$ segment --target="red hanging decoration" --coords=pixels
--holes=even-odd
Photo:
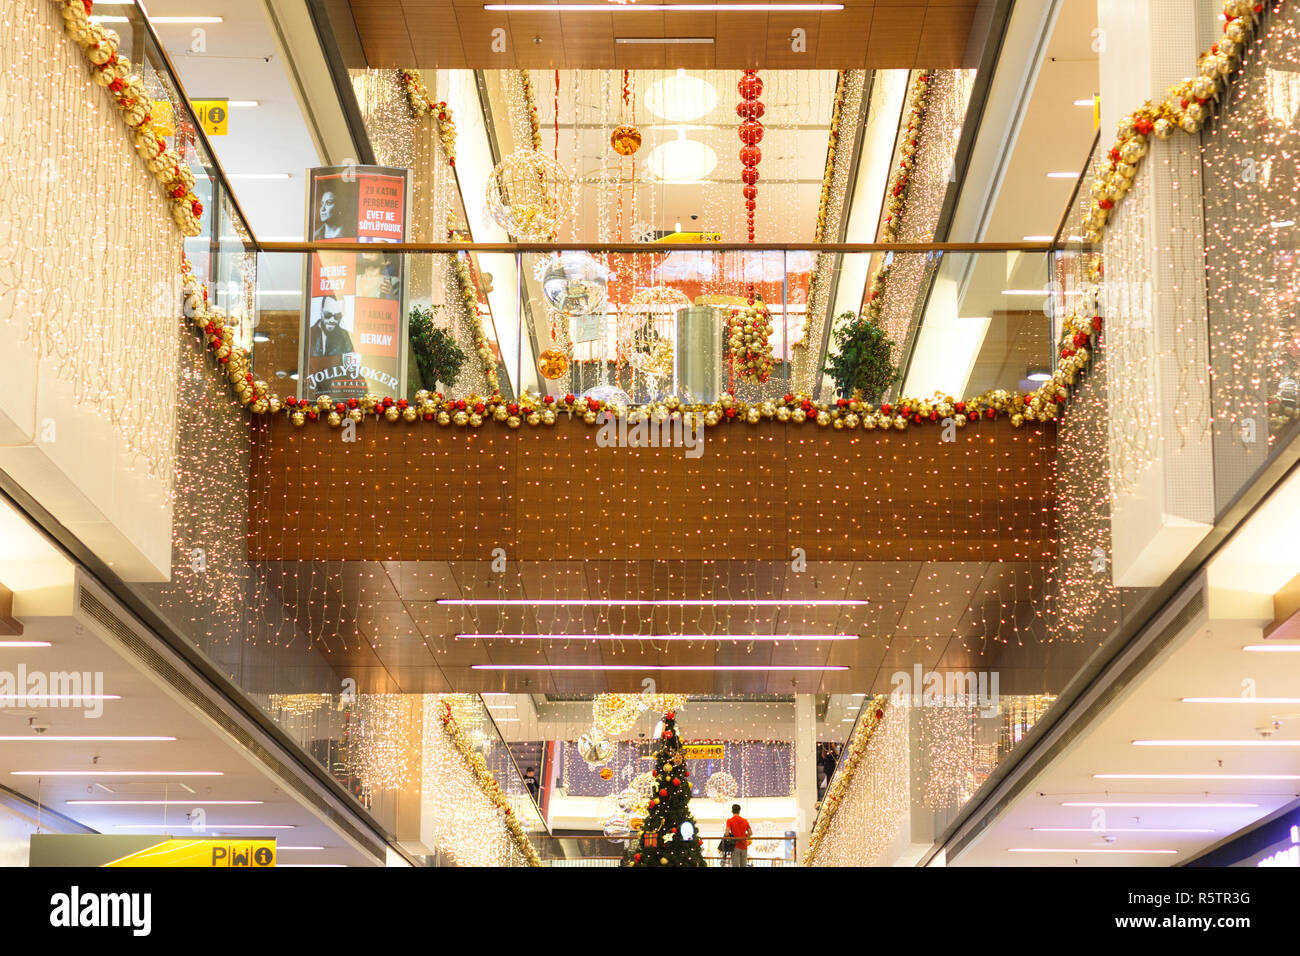
[[[747,234],[749,243],[755,243],[755,220],[758,174],[757,168],[762,157],[759,145],[763,137],[764,129],[761,119],[765,111],[760,98],[763,91],[763,83],[756,70],[745,70],[738,84],[738,92],[741,98],[736,111],[741,120],[737,131],[742,144],[738,155],[743,168],[741,176],[747,219]],[[749,303],[754,303],[753,283],[748,286]]]

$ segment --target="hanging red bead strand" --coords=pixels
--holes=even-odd
[[[757,168],[762,156],[760,146],[764,129],[761,120],[764,113],[764,106],[760,100],[763,89],[762,81],[756,70],[745,70],[738,84],[738,90],[741,100],[737,107],[737,114],[740,118],[738,133],[742,145],[738,154],[742,165],[742,193],[744,197],[747,216],[747,234],[749,243],[755,243],[755,220],[758,174]],[[753,283],[748,285],[748,294],[751,304],[754,300]]]

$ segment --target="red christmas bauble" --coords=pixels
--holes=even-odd
[[[756,201],[753,199],[746,199],[746,205],[747,211],[751,212],[755,211],[756,207]]]
[[[745,72],[738,84],[738,93],[744,100],[756,100],[763,93],[763,82],[755,71],[750,70]]]
[[[672,780],[672,784],[675,786],[680,786],[681,780],[675,776]]]
[[[750,167],[757,166],[762,157],[761,149],[755,145],[746,145],[741,147],[738,155],[743,166]]]
[[[747,185],[756,185],[759,179],[759,174],[757,169],[753,167],[747,167],[742,170],[741,177],[742,182]]]
[[[742,190],[742,193],[747,200],[755,200],[757,196],[757,190],[755,186],[751,185],[745,185]]]
[[[738,116],[745,119],[759,119],[765,114],[765,108],[764,104],[756,100],[747,100],[738,104],[736,110]]]
[[[741,141],[752,146],[762,141],[764,129],[762,123],[756,120],[746,119],[738,126],[738,134]]]
[[[662,788],[658,791],[661,798],[662,798],[667,796],[668,792],[666,788]]]

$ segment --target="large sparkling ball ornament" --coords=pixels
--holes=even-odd
[[[743,119],[758,120],[765,114],[765,108],[764,104],[756,100],[746,100],[738,104],[736,109],[737,115]]]
[[[739,158],[743,166],[748,167],[753,167],[758,165],[762,157],[761,149],[755,145],[743,145],[739,152]]]
[[[541,280],[544,297],[553,309],[564,315],[571,316],[590,315],[602,310],[607,302],[608,270],[589,254],[584,252],[564,252],[553,257]]]
[[[614,129],[611,135],[611,146],[619,156],[630,156],[636,153],[642,144],[642,134],[636,127],[628,125],[620,125]]]
[[[556,349],[547,349],[540,353],[537,364],[541,376],[548,380],[557,380],[563,377],[568,370],[570,365],[569,359],[563,352]]]
[[[596,695],[593,701],[593,719],[595,726],[609,736],[617,737],[625,733],[633,727],[642,710],[640,695],[634,694],[620,694],[607,693]]]
[[[763,82],[755,71],[745,71],[737,87],[739,95],[745,100],[755,100],[763,94]]]
[[[755,186],[759,180],[759,173],[756,167],[746,167],[742,169],[741,177],[742,183],[748,186]]]
[[[754,145],[762,141],[764,128],[761,122],[747,119],[741,123],[738,129],[738,134],[741,141],[746,144],[750,145]]]
[[[575,189],[566,171],[554,160],[535,150],[525,150],[510,154],[493,169],[486,183],[486,209],[491,218],[518,240],[541,242],[552,239],[576,205]]]
[[[734,799],[738,793],[738,786],[734,777],[725,771],[720,771],[711,775],[705,786],[705,794],[715,801],[722,803]]]
[[[602,735],[594,731],[580,736],[577,742],[579,754],[587,765],[596,766],[604,764],[609,760],[613,752],[613,744]]]

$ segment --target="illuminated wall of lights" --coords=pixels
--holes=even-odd
[[[182,237],[173,224],[165,196],[140,161],[109,92],[91,83],[80,51],[65,35],[57,4],[33,3],[11,6],[3,34],[3,82],[10,107],[0,119],[0,140],[5,143],[5,189],[0,192],[0,213],[4,242],[0,272],[0,324],[9,342],[27,342],[69,388],[80,413],[93,413],[111,422],[121,442],[146,472],[160,480],[163,497],[171,491],[175,406],[156,398],[176,391]],[[35,413],[25,408],[18,413],[25,419]],[[41,442],[57,441],[46,433]]]
[[[441,727],[441,698],[437,695],[422,695],[422,758],[421,803],[422,834],[438,851],[447,854],[457,866],[525,866],[525,860],[502,822],[501,812],[484,794],[461,754]]]
[[[910,713],[908,706],[889,704],[884,709],[884,715],[867,741],[865,752],[810,865],[820,867],[888,865],[891,851],[900,839],[906,841],[905,830],[910,819],[909,724]]]
[[[975,70],[940,70],[933,73],[921,128],[914,172],[907,193],[907,201],[898,236],[898,242],[932,242],[941,209],[952,183],[952,166],[975,80]],[[921,293],[935,263],[923,254],[894,255],[883,300],[882,323],[901,353],[924,305]]]
[[[788,741],[723,741],[725,749],[723,760],[688,760],[688,766],[698,787],[702,789],[712,774],[725,771],[737,781],[739,797],[768,797],[789,796],[794,793],[794,746]],[[561,763],[562,784],[567,794],[573,796],[605,796],[625,788],[636,775],[653,768],[653,744],[621,741],[615,743],[614,752],[607,764],[612,772],[611,780],[603,780],[600,775],[601,767],[593,767],[583,762],[574,741],[565,741],[562,748]],[[689,714],[684,714],[681,721],[689,726]],[[707,742],[692,738],[688,742],[694,744]]]

